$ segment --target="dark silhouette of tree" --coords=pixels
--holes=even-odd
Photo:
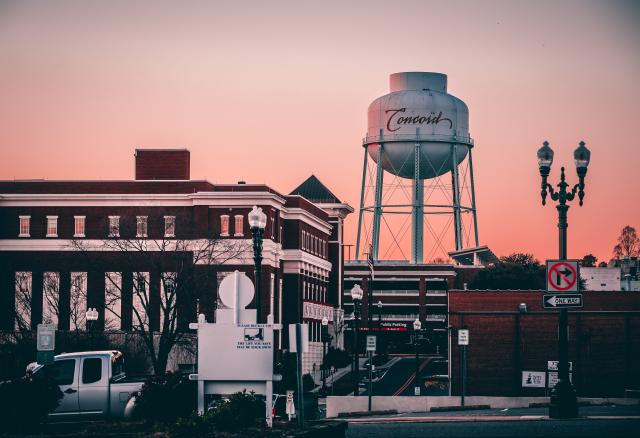
[[[603,268],[603,267],[605,268],[609,265],[605,262],[603,261],[599,263],[598,266],[599,267]]]
[[[499,262],[485,269],[480,271],[468,286],[469,289],[478,290],[541,290],[546,288],[545,275],[545,268],[532,254],[520,253],[515,253],[501,258]]]
[[[627,225],[622,230],[620,235],[617,240],[618,243],[614,247],[613,251],[615,258],[620,259],[627,257],[636,257],[640,256],[640,240],[634,227]]]
[[[580,262],[580,266],[585,267],[594,267],[596,266],[597,258],[592,254],[588,254],[584,256]]]

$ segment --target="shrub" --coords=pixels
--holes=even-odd
[[[243,392],[234,393],[226,400],[221,400],[211,409],[204,415],[204,422],[213,426],[213,430],[226,431],[235,431],[248,428],[260,427],[261,429],[265,424],[265,414],[266,410],[265,403],[262,399],[256,396],[254,392],[247,393],[245,389]]]
[[[47,419],[47,415],[57,407],[63,395],[54,379],[44,377],[34,378],[30,375],[25,377],[4,382],[0,382],[0,423],[5,430],[17,431],[34,428]]]
[[[308,392],[313,390],[316,386],[315,382],[313,378],[310,374],[304,374],[302,380],[303,392]]]
[[[167,372],[166,374],[149,378],[142,387],[136,401],[136,407],[135,412],[137,417],[152,421],[161,422],[175,422],[178,418],[190,416],[192,412],[196,410],[197,406],[197,382],[188,380],[188,376],[177,373]]]

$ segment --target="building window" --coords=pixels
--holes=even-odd
[[[105,272],[105,294],[104,317],[104,331],[115,331],[121,329],[122,290],[122,277],[120,272]]]
[[[120,236],[119,231],[119,216],[109,216],[109,237],[118,237]]]
[[[173,272],[163,272],[161,278],[161,297],[160,314],[160,331],[171,330],[172,327],[177,327],[178,323],[177,300],[177,273]]]
[[[47,216],[47,232],[46,237],[57,237],[57,222],[58,216]]]
[[[86,217],[84,216],[74,216],[74,237],[85,237],[85,223]]]
[[[136,272],[134,275],[133,294],[132,307],[132,324],[133,328],[143,331],[149,331],[149,321],[147,309],[149,308],[149,286],[150,276],[148,272]]]
[[[307,299],[307,285],[306,281],[303,281],[303,300]]]
[[[32,272],[16,272],[15,277],[15,329],[18,331],[31,330],[32,289]]]
[[[175,216],[166,216],[164,217],[165,223],[165,237],[175,237],[175,220]]]
[[[148,219],[147,221],[147,216],[136,216],[136,237],[147,237],[148,235],[147,227]]]
[[[19,237],[30,237],[30,216],[19,216]]]
[[[42,313],[42,323],[51,324],[58,326],[59,321],[60,301],[59,292],[60,280],[58,272],[44,272],[43,277]]]
[[[87,304],[86,300],[87,290],[87,272],[71,272],[70,303],[70,310],[69,314],[70,320],[70,330],[84,330],[86,327],[86,316]]]
[[[301,249],[304,250],[306,249],[305,240],[306,242],[306,232],[304,231],[302,231],[302,236]]]
[[[220,228],[221,230],[220,235],[223,236],[229,236],[229,216],[227,215],[222,215],[220,218]]]
[[[243,225],[243,215],[235,215],[235,229],[234,236],[244,236]]]

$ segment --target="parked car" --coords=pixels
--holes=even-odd
[[[144,377],[129,379],[124,372],[124,359],[120,351],[92,351],[88,352],[65,353],[55,356],[53,363],[45,365],[28,366],[27,371],[33,373],[34,378],[41,376],[49,376],[55,380],[64,395],[57,408],[49,415],[50,419],[78,420],[123,417],[126,405],[132,395],[140,390],[144,382]]]

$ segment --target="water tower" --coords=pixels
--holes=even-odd
[[[469,135],[468,109],[463,101],[447,93],[447,76],[439,73],[405,72],[392,74],[390,78],[390,93],[373,101],[368,110],[368,130],[363,142],[364,158],[356,254],[359,259],[371,251],[373,260],[388,259],[410,259],[412,263],[421,264],[439,258],[447,259],[468,249],[478,247],[478,236],[472,158],[473,141]],[[407,249],[410,231],[410,252]]]

